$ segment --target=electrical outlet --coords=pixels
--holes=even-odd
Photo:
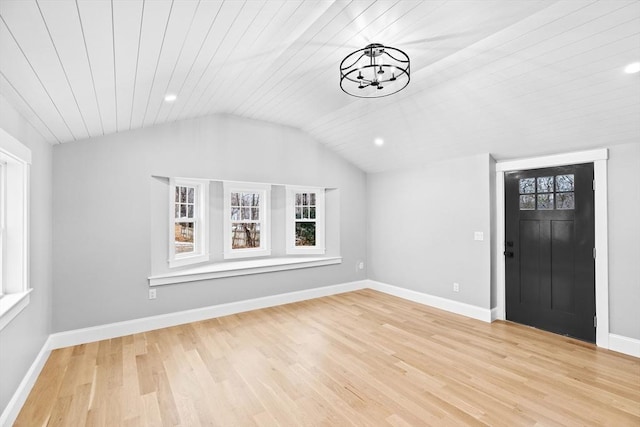
[[[360,261],[358,264],[358,268],[361,270],[365,269],[364,268],[364,262]]]
[[[152,299],[156,299],[157,296],[156,291],[158,291],[154,288],[150,289],[149,290],[148,298],[151,300]]]
[[[459,283],[455,282],[453,284],[453,291],[455,292],[459,292]]]

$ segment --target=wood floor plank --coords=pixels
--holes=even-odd
[[[363,290],[60,349],[52,352],[16,421],[16,426],[297,426],[405,426],[428,425],[511,426],[557,425],[562,426],[640,426],[640,359],[605,350],[583,342],[507,322],[485,323],[431,308],[370,290]]]

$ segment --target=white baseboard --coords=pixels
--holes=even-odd
[[[0,416],[0,426],[4,427],[13,425],[18,415],[46,362],[51,351],[50,346],[51,336],[45,342],[37,356],[20,383],[17,389]]]
[[[618,352],[640,358],[640,340],[609,333],[609,349]]]
[[[128,335],[223,316],[343,293],[368,288],[422,304],[483,321],[490,322],[497,317],[497,308],[487,309],[370,280],[358,281],[230,303],[178,312],[87,328],[51,334],[45,343],[0,417],[0,426],[4,427],[12,425],[37,379],[50,353],[54,349]],[[640,358],[640,340],[613,334],[609,334],[609,341],[611,350]]]
[[[369,280],[369,287],[372,289],[425,305],[444,310],[486,322],[492,322],[492,310],[486,309],[468,304],[455,301],[391,285],[375,281]]]
[[[504,320],[500,314],[500,310],[499,307],[495,307],[491,309],[491,322],[492,322],[496,320]]]
[[[50,349],[54,349],[114,338],[157,329],[234,314],[327,296],[363,289],[367,287],[368,281],[358,281],[322,287],[241,301],[194,309],[120,322],[51,334],[50,339]]]

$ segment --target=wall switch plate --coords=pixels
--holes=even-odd
[[[152,299],[156,299],[157,296],[156,291],[158,291],[154,288],[149,290],[148,298],[151,300]]]
[[[459,292],[459,283],[455,282],[453,284],[453,291],[455,292]]]
[[[474,240],[479,241],[483,241],[484,239],[484,233],[482,232],[474,232]]]

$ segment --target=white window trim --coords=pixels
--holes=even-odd
[[[209,261],[209,216],[208,212],[209,202],[209,181],[205,180],[178,178],[170,178],[169,195],[169,267],[172,268]],[[186,254],[176,254],[175,249],[174,235],[175,231],[175,186],[186,186],[195,188],[195,196],[196,202],[194,212],[195,231],[194,240],[194,252]]]
[[[266,256],[271,256],[271,213],[270,209],[271,191],[271,184],[246,183],[226,181],[222,184],[224,189],[223,218],[224,259],[233,259]],[[261,193],[259,206],[260,214],[260,248],[238,249],[232,249],[231,222],[231,192],[243,192],[247,193],[252,192]]]
[[[3,278],[2,282],[3,294],[0,298],[0,331],[27,306],[30,300],[29,269],[29,178],[31,159],[31,150],[0,128],[0,160],[3,164],[5,188],[4,195],[6,203],[6,224],[3,255]]]
[[[325,254],[325,189],[316,187],[286,186],[286,254]],[[295,222],[300,221],[295,218],[295,193],[316,193],[316,216],[315,220],[302,220],[305,222],[311,221],[316,223],[316,246],[295,246]]]
[[[325,256],[323,257],[281,257],[258,259],[252,259],[229,262],[223,262],[196,267],[169,273],[156,275],[148,277],[149,286],[158,286],[176,284],[248,275],[324,266],[334,265],[342,263],[342,257],[338,256],[332,257]]]
[[[4,285],[6,282],[6,227],[6,174],[7,166],[6,162],[0,156],[0,299],[4,294]]]

